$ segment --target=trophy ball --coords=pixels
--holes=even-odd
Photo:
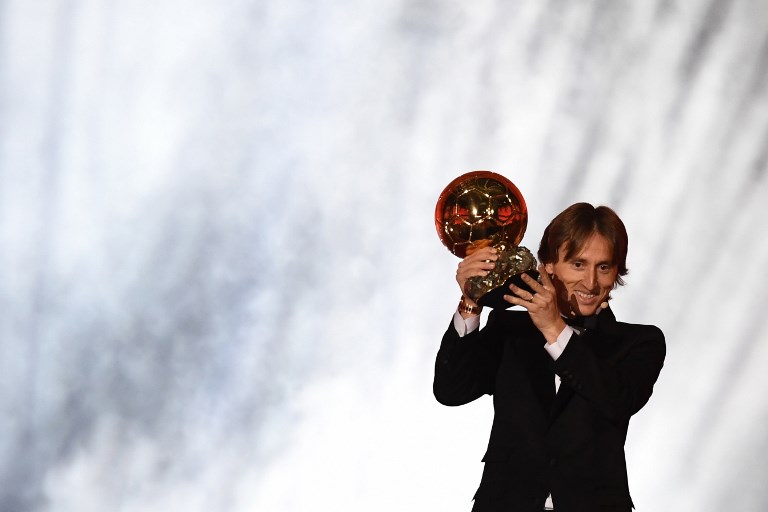
[[[448,184],[438,198],[435,211],[435,223],[438,235],[442,243],[456,256],[464,258],[472,249],[504,242],[516,247],[522,241],[527,225],[528,214],[525,201],[519,190],[509,179],[494,172],[481,170],[467,173],[458,177]]]

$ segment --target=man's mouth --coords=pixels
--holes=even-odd
[[[575,293],[579,299],[580,300],[586,302],[590,302],[598,297],[598,293],[591,293],[580,291],[575,291]]]

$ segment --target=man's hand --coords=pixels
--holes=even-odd
[[[466,282],[470,277],[481,276],[486,276],[490,270],[494,269],[496,259],[498,259],[497,250],[490,246],[467,251],[468,255],[459,263],[456,275],[456,280],[461,290],[462,295],[464,295],[464,287]],[[465,296],[465,302],[472,306],[478,305],[468,297]],[[461,313],[463,317],[471,316],[469,314]]]
[[[540,263],[539,268],[541,283],[526,274],[522,274],[522,279],[535,293],[531,293],[515,285],[510,285],[510,289],[513,295],[504,295],[504,299],[511,304],[522,306],[527,310],[534,324],[544,335],[548,343],[554,343],[566,325],[559,311],[555,286],[545,270],[544,265]]]

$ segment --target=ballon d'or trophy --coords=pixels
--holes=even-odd
[[[503,300],[503,295],[512,293],[509,289],[510,282],[530,291],[529,287],[521,280],[521,274],[526,273],[538,280],[537,261],[528,249],[519,245],[527,227],[527,208],[523,196],[514,184],[504,176],[488,171],[475,171],[464,174],[453,180],[440,194],[435,211],[435,224],[440,240],[454,255],[463,258],[477,249],[491,245],[497,250],[498,258],[493,269],[485,276],[476,276],[468,279],[464,287],[464,294],[479,305],[503,310],[513,305]]]

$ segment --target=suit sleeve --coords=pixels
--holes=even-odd
[[[615,420],[626,420],[641,409],[647,402],[652,394],[653,388],[663,366],[666,350],[664,336],[661,330],[654,326],[635,326],[635,331],[627,341],[626,347],[610,358],[598,358],[592,351],[588,332],[581,336],[574,335],[561,355],[555,362],[555,371],[560,377],[562,382],[570,386],[575,392],[593,403],[598,410],[608,417]]]
[[[433,390],[436,400],[445,405],[454,406],[466,404],[485,394],[493,394],[495,378],[500,356],[500,343],[493,334],[496,318],[495,312],[491,312],[486,326],[482,329],[474,331],[460,338],[451,322],[442,339],[441,345],[436,357]]]

